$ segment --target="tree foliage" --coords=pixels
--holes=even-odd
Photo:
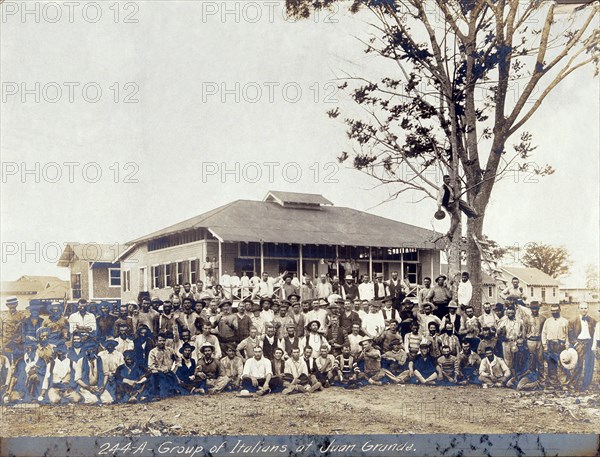
[[[569,268],[572,263],[569,258],[569,252],[563,247],[554,247],[550,245],[538,243],[529,243],[525,248],[521,261],[526,267],[536,268],[555,278],[569,274]]]

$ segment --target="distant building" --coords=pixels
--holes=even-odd
[[[83,298],[96,301],[121,298],[121,268],[119,262],[114,261],[128,246],[91,243],[67,243],[57,265],[61,267],[69,268],[70,276],[69,299],[76,300]]]
[[[552,304],[559,303],[561,298],[559,292],[559,281],[546,274],[538,269],[534,268],[507,266],[500,267],[503,273],[502,279],[509,285],[513,277],[517,277],[528,301],[535,300],[541,303]],[[501,284],[498,286],[491,276],[484,274],[482,284],[482,301],[495,303],[501,300],[500,293],[505,286]]]
[[[19,309],[25,309],[31,300],[63,300],[69,289],[69,282],[53,276],[41,276],[25,275],[14,281],[2,281],[1,286],[0,298],[2,309],[4,309],[4,304],[8,296],[16,296],[19,301]]]
[[[588,304],[595,303],[600,303],[600,297],[599,292],[600,291],[586,288],[577,288],[563,287],[559,287],[560,299],[561,303],[576,303],[587,302]]]
[[[199,279],[206,282],[205,257],[216,260],[214,275],[218,279],[223,273],[253,276],[265,271],[274,277],[285,271],[297,274],[300,279],[304,272],[314,277],[322,269],[323,261],[334,262],[336,258],[342,261],[331,271],[342,276],[351,272],[344,272],[343,261],[351,258],[358,263],[360,274],[372,275],[381,272],[387,279],[393,269],[408,278],[411,284],[420,284],[423,276],[436,276],[440,269],[440,250],[432,241],[437,235],[432,231],[346,207],[336,207],[322,195],[270,191],[262,201],[238,200],[208,212],[129,242],[130,247],[115,260],[121,262],[123,273],[122,300],[137,299],[139,292],[148,292],[163,299],[169,296],[172,284],[195,283]]]

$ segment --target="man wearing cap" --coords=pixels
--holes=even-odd
[[[289,313],[290,316],[295,325],[296,332],[296,336],[300,338],[300,337],[304,336],[304,331],[306,323],[305,320],[305,315],[301,309],[301,304],[297,301],[293,301],[291,307],[291,313]]]
[[[511,376],[511,370],[502,358],[495,356],[493,348],[489,346],[485,348],[485,357],[482,359],[479,370],[479,380],[483,385],[484,388],[493,387],[504,387]]]
[[[24,349],[23,355],[16,360],[11,380],[6,392],[4,402],[7,403],[21,400],[27,402],[37,399],[42,388],[42,382],[46,373],[47,366],[43,359],[36,353],[37,343],[35,340],[27,340],[23,343]]]
[[[481,363],[481,358],[477,353],[473,351],[468,341],[462,341],[462,351],[457,355],[456,363],[457,379],[460,384],[479,384],[479,367]]]
[[[342,298],[352,300],[359,297],[358,286],[355,284],[353,276],[350,274],[346,274],[344,283],[341,287],[341,294]]]
[[[532,356],[532,363],[531,370],[537,374],[541,383],[545,384],[544,361],[544,356],[541,338],[542,331],[546,318],[539,314],[540,306],[539,302],[533,300],[530,304],[531,315],[525,322],[525,336],[528,349]]]
[[[266,359],[271,360],[274,358],[274,353],[276,348],[279,347],[279,342],[275,335],[275,326],[271,323],[266,324],[266,333],[262,340],[261,346],[263,351],[263,355]]]
[[[0,325],[3,331],[1,332],[2,346],[6,350],[9,357],[13,361],[22,354],[22,350],[19,347],[23,340],[23,332],[22,325],[25,318],[24,314],[20,311],[17,310],[18,305],[18,301],[17,297],[13,296],[7,298],[5,303],[8,311],[2,313],[0,319]]]
[[[270,391],[269,385],[272,375],[272,365],[270,361],[263,356],[263,352],[261,346],[254,347],[254,356],[245,361],[242,377],[242,388],[252,392],[255,392],[259,395],[264,395]]]
[[[368,275],[364,275],[362,279],[362,283],[358,287],[359,297],[363,300],[373,300],[375,296],[374,285],[369,279],[370,279]]]
[[[310,321],[307,325],[307,334],[300,340],[299,347],[302,353],[304,353],[304,349],[310,346],[312,349],[312,357],[315,358],[319,356],[320,347],[324,346],[330,347],[330,346],[325,337],[319,332],[321,324],[317,319]]]
[[[284,282],[282,285],[280,290],[281,294],[281,299],[286,300],[291,295],[299,295],[299,290],[292,282],[293,276],[290,274],[286,274],[283,278]]]
[[[506,316],[498,323],[497,334],[502,343],[504,360],[511,370],[513,366],[513,355],[516,351],[516,341],[520,338],[524,338],[525,330],[523,321],[516,318],[516,312],[515,307],[511,306],[506,309]]]
[[[382,299],[390,296],[388,287],[386,283],[384,282],[384,278],[383,273],[376,273],[376,279],[373,285],[374,295],[374,299]]]
[[[287,333],[286,327],[289,325],[295,326],[295,322],[291,315],[288,313],[290,302],[287,300],[282,300],[279,310],[277,314],[274,318],[272,322],[276,329],[276,338],[279,340],[283,338]]]
[[[83,331],[95,334],[96,328],[96,317],[92,314],[87,312],[87,301],[84,299],[79,299],[77,306],[77,311],[69,316],[69,320],[70,332],[72,334],[77,330]]]
[[[96,404],[100,402],[105,404],[112,403],[114,400],[110,393],[106,388],[106,384],[107,380],[104,375],[104,370],[101,359],[97,355],[98,351],[98,347],[96,343],[88,343],[85,348],[85,356],[79,359],[74,365],[74,379],[76,390],[81,396],[85,404]]]
[[[427,298],[427,300],[433,304],[436,308],[435,315],[441,319],[446,315],[448,310],[447,307],[448,304],[452,298],[452,293],[446,285],[446,276],[440,274],[436,279],[436,285],[432,287]]]
[[[221,374],[224,379],[225,388],[229,390],[237,390],[240,388],[243,371],[244,362],[242,358],[236,355],[236,347],[232,345],[228,345],[226,348],[226,356],[220,360]]]
[[[56,357],[47,365],[41,391],[37,401],[43,402],[47,392],[48,401],[53,404],[57,404],[63,401],[74,403],[79,403],[82,399],[81,395],[75,390],[74,375],[75,375],[74,364],[66,355],[66,346],[62,343],[57,345],[55,349]]]
[[[325,334],[325,336],[331,348],[331,351],[334,357],[341,353],[341,349],[345,341],[345,335],[340,323],[339,306],[345,302],[340,298],[327,307],[330,313],[329,318],[329,325]]]
[[[300,338],[296,334],[296,327],[294,323],[291,323],[286,326],[286,335],[280,339],[280,346],[284,351],[284,358],[288,358],[291,357],[293,349],[300,347]]]
[[[416,384],[433,385],[438,378],[436,362],[434,358],[430,354],[430,347],[426,339],[419,344],[419,354],[414,359],[409,361],[409,368],[410,382]]]
[[[594,332],[597,325],[596,321],[589,315],[589,306],[586,302],[579,303],[579,315],[570,321],[568,335],[570,345],[578,352],[577,365],[574,370],[570,370],[570,375],[567,381],[570,388],[584,391],[588,389],[592,381],[594,365],[594,354],[592,350]]]

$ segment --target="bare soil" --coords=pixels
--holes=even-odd
[[[2,409],[0,436],[80,436],[199,435],[373,434],[408,433],[422,434],[445,433],[600,433],[600,393],[583,396],[546,392],[518,392],[508,389],[482,389],[474,386],[458,387],[429,387],[406,385],[382,386],[367,386],[357,390],[331,388],[312,394],[296,394],[289,396],[273,394],[258,398],[238,398],[232,393],[200,397],[178,397],[145,404],[100,406],[82,405],[49,406],[25,405]]]

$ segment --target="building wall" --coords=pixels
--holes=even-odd
[[[90,298],[121,298],[121,287],[110,287],[109,280],[109,268],[95,268],[88,272],[93,275],[93,292],[94,296]]]
[[[555,304],[559,303],[561,296],[557,286],[549,286],[545,287],[546,291],[544,301],[542,298],[542,288],[538,286],[523,285],[525,294],[528,301],[534,300],[539,302],[543,302],[547,304]],[[482,288],[482,302],[488,302],[492,303],[503,302],[503,298],[500,297],[501,290],[495,285],[484,284]],[[492,288],[492,296],[489,295],[489,288]],[[555,292],[553,295],[553,288]]]

